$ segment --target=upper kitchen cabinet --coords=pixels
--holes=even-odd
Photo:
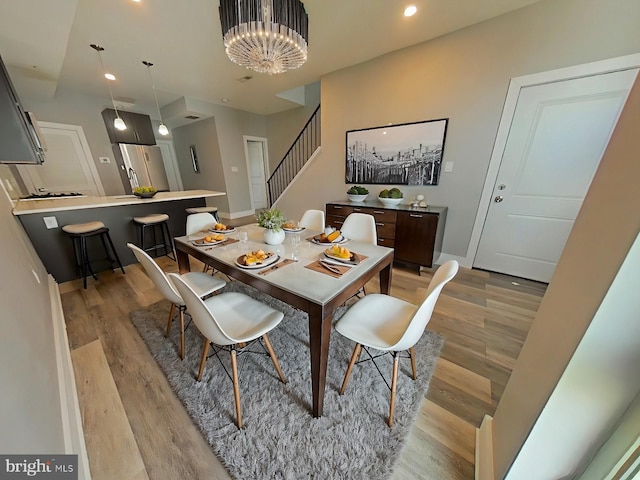
[[[117,130],[114,126],[114,121],[116,117],[116,112],[112,109],[104,109],[102,114],[107,130],[109,138],[112,143],[118,143],[144,145],[155,145],[156,142],[150,117],[147,115],[118,110],[118,114],[128,127],[124,130]]]
[[[35,164],[41,164],[44,160],[44,144],[38,135],[39,131],[38,124],[32,114],[23,110],[7,71],[0,57],[0,163]]]

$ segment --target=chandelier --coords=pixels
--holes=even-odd
[[[221,0],[219,9],[225,50],[231,61],[261,73],[275,74],[298,68],[307,61],[308,19],[303,3],[298,0]]]

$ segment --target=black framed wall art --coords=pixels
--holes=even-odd
[[[430,185],[437,185],[439,181],[447,129],[448,118],[346,131],[346,183],[367,184]]]

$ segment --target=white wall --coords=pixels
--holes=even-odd
[[[640,387],[638,372],[640,348],[638,294],[638,262],[637,241],[640,230],[640,164],[638,157],[640,146],[640,77],[632,89],[579,213],[553,276],[494,415],[492,426],[495,478],[503,478],[511,465],[530,458],[529,438],[540,469],[547,468],[535,446],[542,446],[547,459],[557,460],[552,450],[558,449],[566,457],[556,465],[560,472],[577,472],[609,435],[612,427]],[[558,446],[547,429],[550,425],[548,414],[557,424],[559,415],[569,434],[575,433],[571,441],[574,445]],[[593,381],[583,378],[590,368]],[[593,359],[584,356],[584,345]],[[618,282],[622,282],[627,291],[621,290]],[[588,404],[597,399],[597,406]],[[592,325],[597,338],[590,332]],[[550,412],[541,417],[548,407]]]
[[[0,452],[7,454],[34,453],[65,453],[52,319],[52,308],[50,300],[47,273],[18,221],[11,213],[12,205],[4,191],[0,188],[0,249],[2,256],[0,275],[0,304],[2,311],[0,319]]]
[[[614,427],[640,390],[640,376],[637,369],[640,364],[640,296],[638,292],[640,285],[638,273],[640,269],[640,235],[635,241],[582,339],[507,475],[505,480],[530,480],[533,471],[538,479],[555,479],[572,478],[581,471]]]
[[[449,207],[442,252],[465,258],[510,78],[640,52],[640,35],[638,31],[640,4],[637,0],[546,0],[433,40],[328,74],[321,79],[322,153],[300,181],[280,202],[280,206],[291,217],[299,216],[306,208],[323,208],[327,201],[346,199],[345,168],[345,132],[352,129],[441,118],[450,118],[443,159],[454,162],[453,172],[442,174],[439,186],[414,187],[400,186],[408,198],[423,193],[430,204]],[[384,186],[373,185],[369,189],[375,196]]]

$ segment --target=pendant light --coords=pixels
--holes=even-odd
[[[152,88],[153,93],[160,120],[160,124],[158,128],[159,133],[164,136],[168,135],[169,131],[162,121],[162,117],[153,81],[151,72],[151,68],[154,64],[150,62],[146,61],[141,61],[147,68]]]
[[[102,58],[101,53],[105,49],[98,45],[94,44],[90,44],[90,47],[97,51],[99,57],[103,75],[107,78],[107,85],[109,93],[115,113],[116,117],[114,120],[114,127],[119,130],[126,130],[127,126],[120,116],[116,107],[112,92],[110,86],[108,77],[106,77],[106,72]]]

